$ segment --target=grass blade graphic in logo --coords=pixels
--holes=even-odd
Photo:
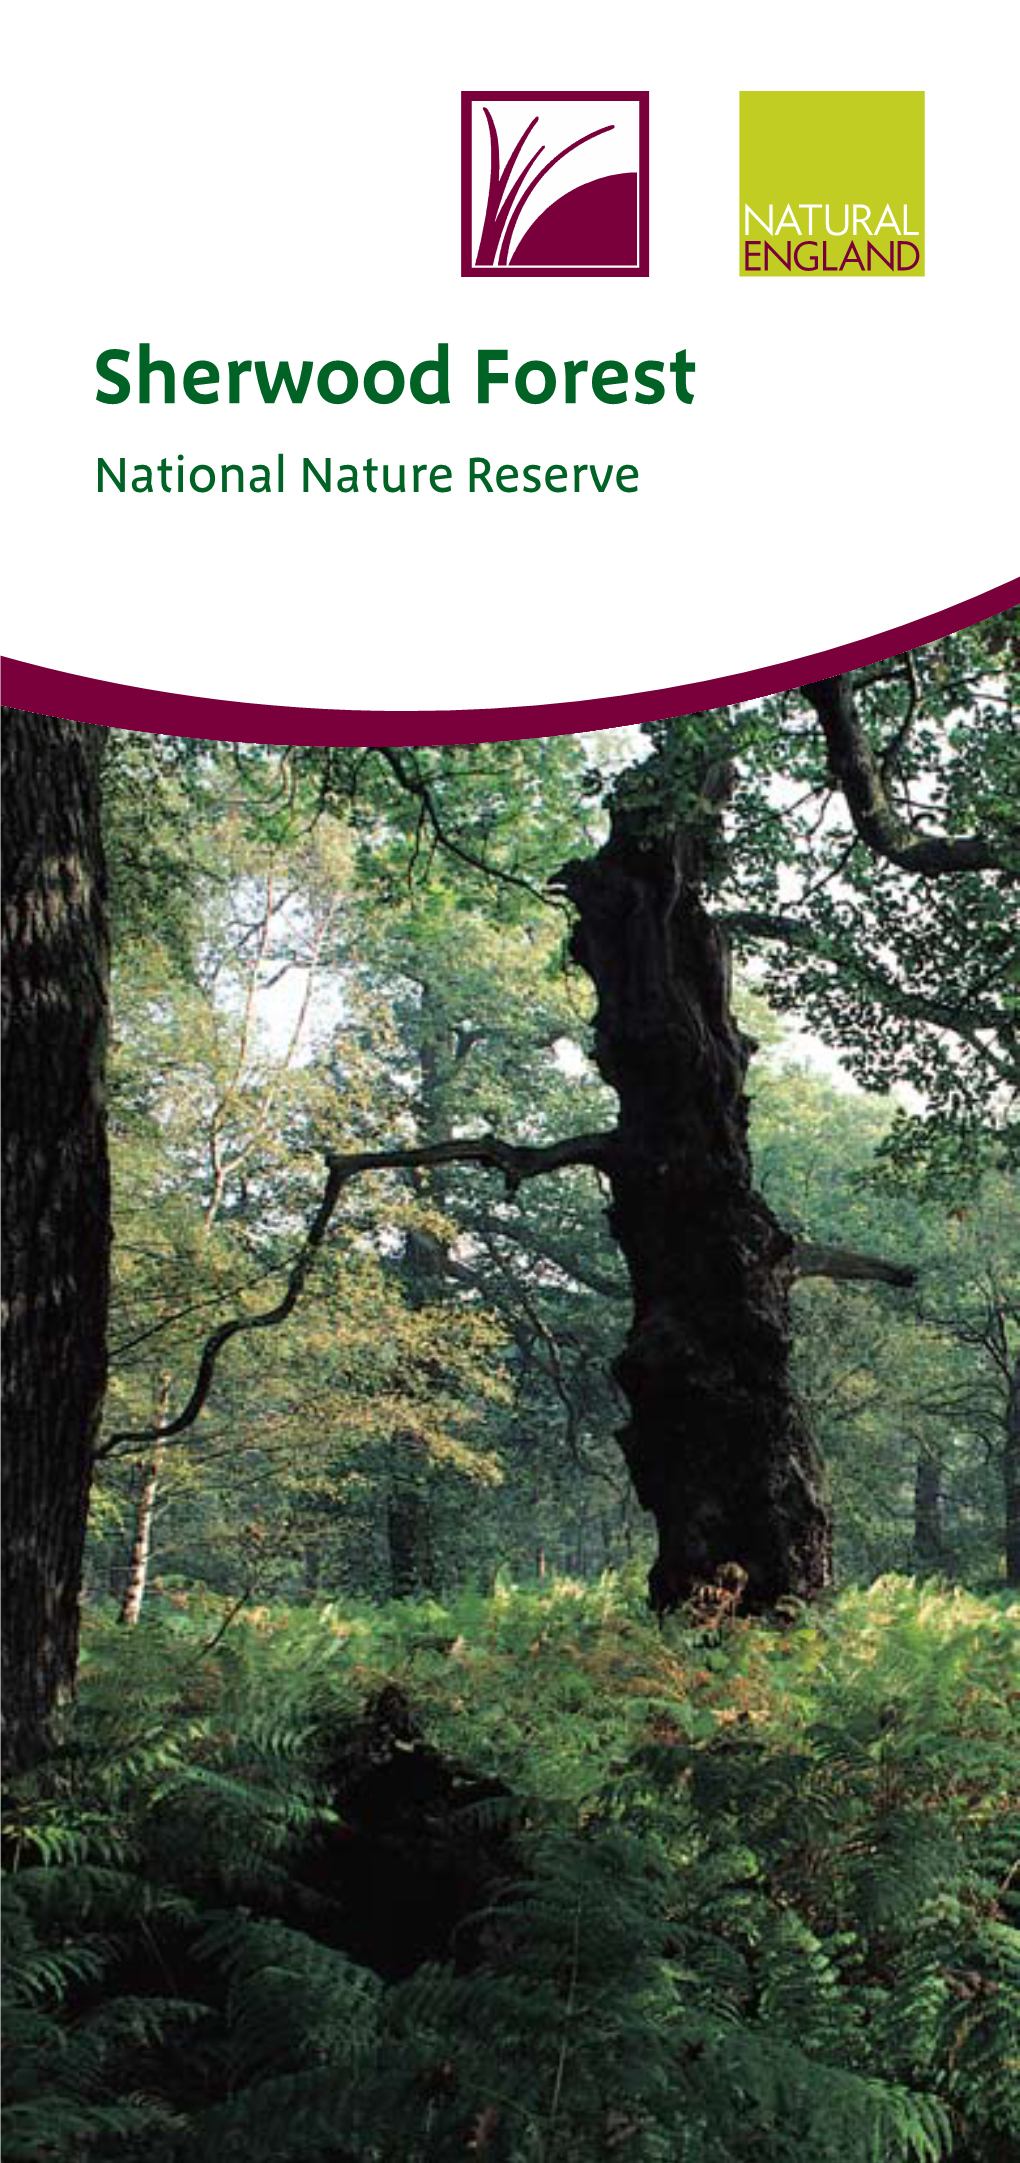
[[[528,189],[518,196],[523,181],[545,146],[541,145],[509,189],[507,183],[520,149],[538,122],[537,114],[520,138],[503,173],[499,171],[499,147],[496,127],[488,107],[482,106],[491,137],[490,183],[485,222],[475,263],[491,267],[499,247],[499,267],[506,268],[514,230],[531,195],[551,168],[585,143],[611,131],[613,123],[579,137],[543,165]],[[597,214],[579,204],[594,189],[622,186],[630,197],[633,213],[633,232],[636,237],[637,175],[617,174],[583,184],[549,207],[537,221],[538,241],[534,224],[520,245],[528,248],[525,261],[543,263],[559,261],[573,240],[582,252],[573,258],[583,262],[598,261],[602,252]],[[548,237],[543,241],[542,228],[551,225],[561,245],[546,253]]]
[[[462,94],[462,271],[464,275],[645,276],[648,270],[648,93],[477,93]],[[503,145],[514,144],[504,162]]]

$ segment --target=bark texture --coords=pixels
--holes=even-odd
[[[118,1618],[122,1626],[135,1627],[140,1619],[147,1586],[152,1542],[152,1532],[162,1464],[162,1449],[157,1443],[150,1459],[144,1468],[136,1497],[134,1531],[125,1585]]]
[[[660,1611],[674,1607],[731,1561],[747,1570],[747,1605],[760,1610],[786,1594],[810,1599],[830,1581],[830,1526],[819,1460],[791,1388],[789,1292],[794,1245],[752,1186],[744,1080],[752,1046],[733,1021],[726,937],[703,904],[701,889],[719,829],[700,820],[663,824],[653,770],[645,768],[637,790],[618,789],[609,838],[596,857],[566,866],[558,880],[579,911],[572,950],[597,989],[595,1049],[598,1067],[619,1098],[619,1125],[604,1154],[612,1195],[609,1225],[627,1263],[634,1309],[629,1337],[614,1370],[631,1410],[619,1437],[640,1501],[656,1518],[660,1550],[649,1581],[652,1603]]]
[[[104,1087],[109,955],[104,864],[99,819],[101,729],[6,709],[3,716],[4,844],[3,942],[4,1160],[3,1294],[4,1756],[11,1766],[29,1762],[44,1748],[51,1714],[75,1681],[81,1566],[95,1439],[105,1384],[110,1218]]]
[[[146,1592],[151,1558],[152,1537],[165,1445],[156,1441],[151,1455],[140,1471],[135,1501],[134,1532],[118,1619],[123,1626],[134,1627],[139,1621]],[[169,1372],[159,1377],[155,1403],[156,1426],[164,1426],[169,1419],[171,1382]]]

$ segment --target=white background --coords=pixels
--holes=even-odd
[[[4,351],[4,651],[27,661],[140,685],[240,699],[350,707],[494,705],[635,691],[787,659],[953,604],[1014,574],[1016,342],[1008,319],[1015,271],[1016,16],[998,5],[719,6],[519,5],[498,8],[387,0],[374,6],[142,5],[40,5],[20,10],[9,35],[5,157],[10,223]],[[460,90],[532,86],[651,91],[651,276],[646,280],[460,278]],[[741,88],[902,88],[927,92],[926,279],[738,279],[738,93]],[[406,368],[450,342],[452,405],[345,406],[187,405],[97,405],[96,354],[146,339],[181,370],[189,359],[398,359]],[[524,408],[506,391],[485,411],[474,403],[477,346],[509,346],[512,358],[666,359],[684,345],[696,361],[695,403]],[[98,496],[96,459],[270,460],[282,448],[290,471],[285,496]],[[632,461],[641,471],[638,495],[470,498],[464,477],[470,453],[501,460]],[[456,471],[450,497],[301,496],[300,457],[446,460]]]

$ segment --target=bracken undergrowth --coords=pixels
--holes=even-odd
[[[389,1607],[244,1610],[219,1637],[224,1606],[201,1591],[157,1603],[136,1631],[89,1618],[78,1703],[44,1770],[11,1786],[5,1834],[6,2155],[9,2163],[242,2163],[568,2163],[927,2163],[1008,2163],[1020,2150],[1020,1606],[1000,1598],[888,1579],[776,1624],[694,1612],[657,1627],[630,1586],[569,1584]],[[393,1963],[405,1886],[416,1876],[436,1892],[429,1957]]]

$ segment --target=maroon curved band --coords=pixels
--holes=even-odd
[[[23,709],[110,727],[230,741],[371,746],[482,742],[590,731],[642,723],[781,692],[812,680],[877,661],[966,628],[1020,602],[1020,576],[945,609],[837,647],[737,673],[649,691],[535,705],[449,709],[341,709],[249,703],[141,688],[82,676],[15,659],[1,661],[3,702]]]

